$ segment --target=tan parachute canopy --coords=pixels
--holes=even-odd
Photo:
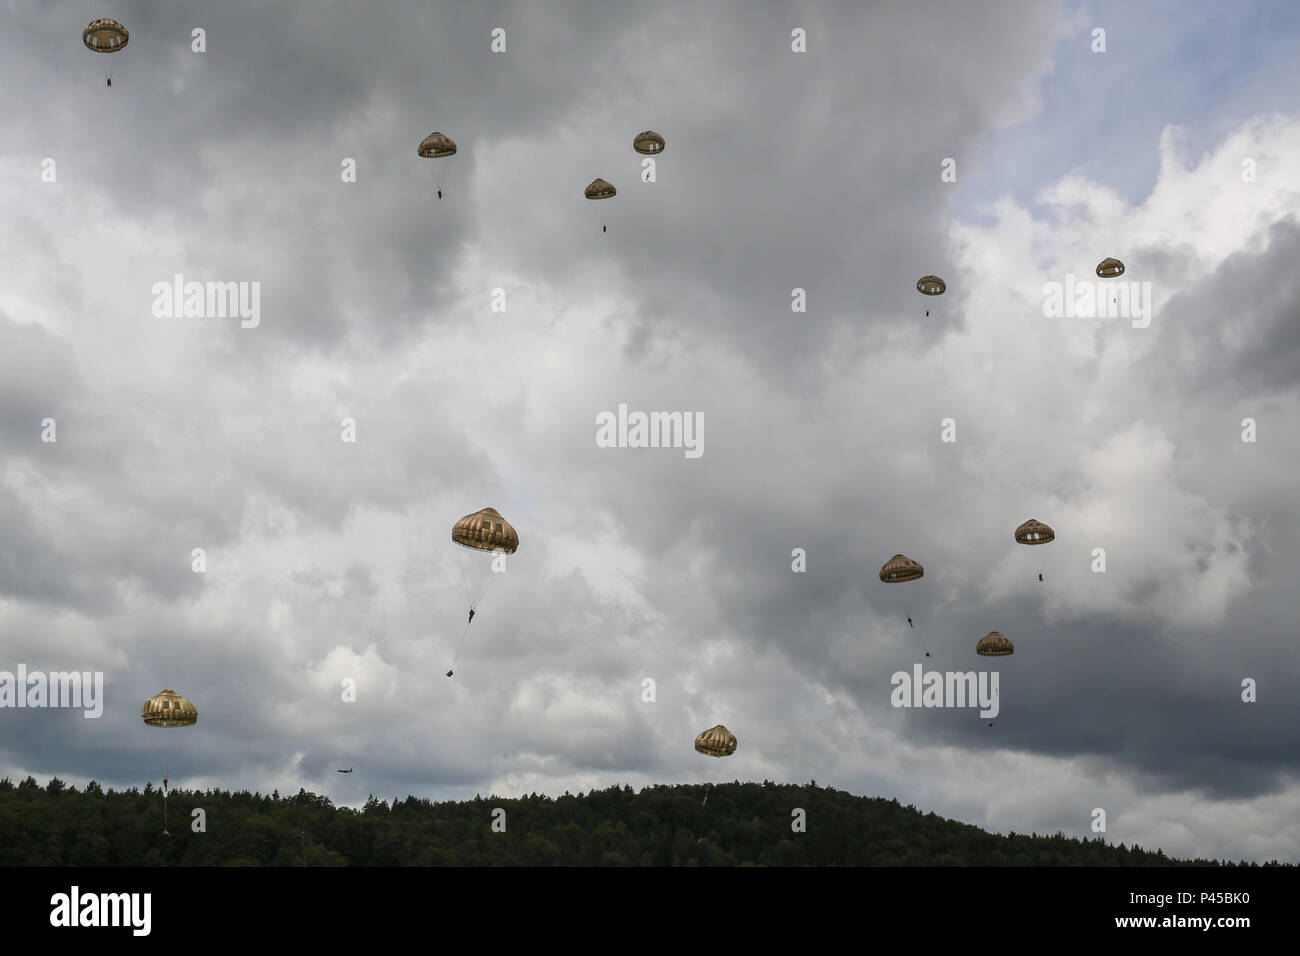
[[[601,178],[597,178],[585,189],[585,198],[594,200],[609,198],[615,196],[617,191],[615,187]]]
[[[514,528],[494,508],[484,508],[457,521],[452,530],[452,540],[457,544],[470,549],[482,551],[503,551],[508,554],[514,554],[519,544],[519,538]]]
[[[662,152],[665,146],[665,142],[662,136],[653,130],[647,130],[638,134],[634,139],[634,149],[638,152],[644,154],[656,154]]]
[[[148,726],[167,728],[188,726],[197,723],[197,710],[193,704],[170,689],[165,689],[160,693],[148,699],[142,709],[142,718]]]
[[[715,757],[721,757],[733,754],[737,746],[737,738],[723,725],[716,726],[699,734],[695,740],[695,748],[698,752]]]
[[[910,581],[921,578],[924,573],[923,565],[901,554],[897,554],[881,567],[879,575],[881,581],[887,583],[896,583]]]
[[[113,19],[103,18],[91,21],[83,31],[82,36],[84,45],[93,52],[108,53],[118,52],[126,46],[129,40],[129,32],[125,26]]]
[[[917,281],[917,290],[923,294],[930,295],[938,295],[946,292],[946,284],[940,277],[932,275],[926,275]]]
[[[1015,540],[1019,543],[1027,545],[1040,545],[1054,541],[1055,534],[1052,528],[1034,519],[1029,519],[1018,527],[1015,532]]]
[[[993,631],[980,640],[977,645],[977,654],[984,656],[1007,656],[1013,654],[1014,647],[1011,641],[999,632]]]
[[[1125,270],[1125,266],[1120,260],[1108,257],[1101,261],[1096,268],[1096,276],[1103,278],[1114,278],[1124,274]]]
[[[428,135],[421,143],[418,150],[418,156],[425,158],[439,158],[454,155],[457,151],[457,147],[454,141],[442,133],[436,131]]]

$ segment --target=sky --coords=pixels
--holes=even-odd
[[[415,795],[436,800],[734,779],[808,782],[890,799],[1000,832],[1094,835],[1183,857],[1300,860],[1300,691],[1294,582],[1300,563],[1300,272],[1300,107],[1295,4],[960,2],[655,3],[119,3],[9,3],[0,37],[0,262],[0,670],[103,672],[103,717],[67,708],[0,708],[0,775],[139,788],[168,772],[173,787],[321,792],[340,806]],[[453,522],[486,506],[502,512],[521,539],[466,628],[465,552],[449,539]],[[894,674],[997,672],[1000,704],[992,722],[970,707],[894,707]],[[598,419],[623,407],[703,421],[697,455],[682,447],[601,447]],[[1147,314],[1053,313],[1049,289],[1092,287],[1104,257],[1118,257]],[[156,287],[175,278],[257,288],[257,315],[168,315]],[[195,703],[199,723],[173,731],[145,727],[138,708],[165,687]],[[79,42],[86,22],[107,15],[131,30],[125,50],[96,55]],[[726,759],[695,753],[694,735],[721,722],[740,742]],[[884,585],[877,572],[897,552],[925,565],[921,581]],[[632,138],[647,128],[666,139],[649,180]],[[1012,534],[1029,517],[1051,525],[1057,540],[1030,549]],[[434,129],[457,141],[456,156],[424,160],[416,147]],[[1015,643],[1011,657],[976,656],[976,641],[996,629]],[[597,176],[618,188],[612,200],[582,198]],[[918,277],[944,278],[943,296],[919,296]]]

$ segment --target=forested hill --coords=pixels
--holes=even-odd
[[[1057,836],[999,836],[880,798],[859,797],[814,785],[731,783],[707,788],[703,785],[655,786],[635,793],[629,786],[560,797],[491,798],[441,803],[410,797],[390,805],[372,797],[360,811],[334,807],[329,799],[303,791],[288,797],[241,792],[172,790],[167,801],[169,837],[163,837],[163,798],[158,790],[105,791],[94,781],[82,792],[55,779],[43,788],[30,777],[18,785],[0,779],[0,865],[144,866],[157,865],[225,866],[576,865],[583,866],[752,865],[1038,865],[1129,866],[1214,865],[1214,860],[1178,861],[1139,849]],[[202,808],[206,832],[193,832],[194,809]],[[805,833],[792,829],[803,819]]]

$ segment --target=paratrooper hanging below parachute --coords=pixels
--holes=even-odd
[[[107,18],[100,18],[90,22],[82,33],[83,44],[92,52],[108,54],[120,52],[128,44],[130,33],[124,25],[115,20]],[[106,85],[111,88],[111,74],[106,72]]]
[[[166,689],[145,701],[142,710],[142,719],[147,726],[166,729],[180,728],[194,725],[197,721],[197,710],[194,705],[173,690]],[[164,809],[164,836],[171,836],[167,831],[167,799],[169,791],[169,783],[166,762],[160,755],[162,770]]]
[[[466,625],[446,677],[451,677],[468,629],[476,614],[478,603],[485,595],[492,582],[493,563],[499,555],[515,554],[520,541],[517,532],[495,509],[489,507],[461,518],[452,527],[452,541],[463,549],[481,556],[472,558],[462,553],[461,571],[469,607]],[[470,560],[476,564],[475,585],[471,586],[465,567]]]
[[[923,294],[931,296],[942,295],[946,290],[946,284],[940,277],[933,275],[926,275],[917,281],[917,290]],[[926,317],[930,317],[928,308],[925,313]]]
[[[427,136],[421,143],[418,149],[418,155],[422,158],[436,159],[449,157],[456,154],[457,146],[451,138],[435,130]],[[440,201],[442,198],[442,184],[446,174],[440,170],[438,180],[437,195]]]
[[[1055,534],[1052,528],[1031,518],[1019,526],[1015,531],[1014,536],[1017,543],[1029,546],[1041,545],[1052,542],[1055,538]],[[1043,571],[1046,564],[1040,564],[1038,572],[1038,581],[1043,582]]]
[[[590,183],[584,192],[585,198],[589,200],[599,200],[611,198],[617,195],[617,191],[615,187],[601,178],[597,178]],[[602,223],[602,232],[607,232],[607,224]]]

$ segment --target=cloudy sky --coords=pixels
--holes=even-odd
[[[994,830],[1089,836],[1093,808],[1106,810],[1106,838],[1187,856],[1300,859],[1300,669],[1295,652],[1300,535],[1300,104],[1294,3],[1148,3],[603,3],[183,3],[11,3],[0,36],[0,262],[0,669],[103,671],[106,712],[0,709],[0,774],[135,786],[160,779],[160,742],[175,786],[322,792],[341,805],[415,794],[435,799],[722,779],[808,781],[891,798]],[[468,605],[451,524],[486,505],[503,512],[522,542],[485,597],[449,680]],[[969,708],[895,709],[890,676],[919,662],[932,669],[998,671],[1001,709],[992,727]],[[703,416],[703,451],[598,447],[596,418],[619,407]],[[1045,288],[1089,284],[1108,255],[1151,297],[1152,318],[1047,315]],[[154,283],[258,283],[259,319],[157,316]],[[143,700],[173,687],[199,707],[196,727],[157,732],[139,720]],[[130,27],[129,47],[106,57],[81,46],[81,27],[103,15]],[[722,722],[740,739],[724,762],[694,753],[693,736]],[[925,564],[921,582],[885,586],[877,572],[898,551]],[[631,138],[650,127],[668,141],[648,183]],[[1029,550],[1011,535],[1030,516],[1054,526],[1056,542]],[[434,129],[457,140],[454,158],[421,160],[416,147]],[[996,629],[1016,643],[1011,658],[976,657],[976,640]],[[597,204],[581,194],[599,176],[620,192]],[[945,296],[918,296],[917,277],[944,277]]]

